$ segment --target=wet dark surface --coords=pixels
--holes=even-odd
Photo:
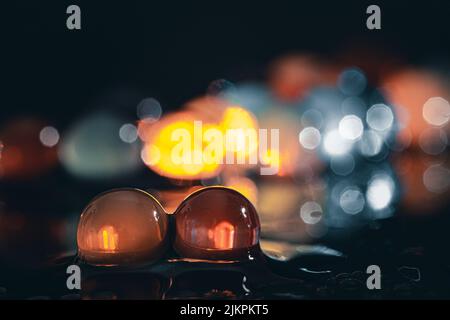
[[[32,270],[25,270],[2,268],[0,279],[0,299],[446,299],[450,298],[450,265],[443,245],[421,244],[402,245],[407,239],[391,239],[388,235],[390,228],[396,227],[397,221],[389,221],[380,229],[373,232],[366,232],[367,237],[348,243],[346,250],[341,251],[313,250],[314,246],[303,248],[297,256],[288,261],[279,261],[269,258],[249,262],[233,263],[212,263],[166,258],[155,264],[137,268],[126,268],[94,267],[80,264],[82,272],[82,290],[68,290],[66,286],[66,267],[78,261],[75,256],[71,255],[53,260],[45,267]],[[381,290],[368,290],[366,283],[369,276],[366,272],[367,267],[372,264],[379,265],[382,273]]]

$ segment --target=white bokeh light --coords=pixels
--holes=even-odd
[[[315,224],[319,222],[322,218],[322,214],[323,212],[321,206],[317,202],[313,201],[306,201],[302,206],[300,210],[300,216],[303,221],[307,224]]]
[[[381,150],[383,145],[383,141],[381,136],[376,132],[372,130],[368,130],[364,132],[364,133],[361,140],[359,142],[359,150],[362,155],[367,157],[371,157],[377,155]]]
[[[390,129],[393,125],[394,117],[392,111],[389,107],[384,104],[375,104],[367,111],[366,120],[369,126],[373,129],[379,131],[385,131]]]
[[[347,115],[340,120],[339,125],[339,134],[344,138],[352,141],[356,140],[360,138],[363,132],[363,124],[360,118],[355,115]]]
[[[312,150],[316,149],[319,145],[321,140],[321,135],[318,129],[317,129],[313,127],[307,127],[302,130],[299,135],[299,139],[300,143],[305,149]]]
[[[59,141],[60,137],[58,130],[55,128],[50,126],[46,126],[41,130],[39,134],[39,138],[41,142],[44,146],[51,147],[55,146]]]
[[[442,126],[448,123],[450,116],[450,105],[448,101],[441,97],[433,97],[428,99],[423,106],[423,118],[430,124],[434,126]]]
[[[375,176],[369,183],[366,194],[367,200],[370,206],[375,210],[381,210],[387,207],[391,202],[393,198],[394,192],[394,184],[391,177],[385,174]]]
[[[332,156],[339,156],[343,155],[347,153],[351,150],[352,144],[352,143],[345,139],[339,134],[338,130],[331,130],[325,135],[323,144],[325,152]]]
[[[120,127],[119,132],[120,139],[124,142],[128,143],[132,143],[136,141],[138,136],[137,127],[132,124],[126,123]]]
[[[349,187],[343,191],[340,197],[339,203],[343,211],[349,214],[353,215],[358,213],[362,211],[364,207],[365,203],[364,196],[358,187]]]

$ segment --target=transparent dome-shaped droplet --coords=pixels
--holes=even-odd
[[[96,265],[129,265],[150,262],[160,257],[163,252],[168,226],[168,218],[161,206],[149,193],[136,189],[119,189],[110,191],[94,198],[83,211],[78,227],[77,238],[79,257],[85,262]]]
[[[190,195],[179,207],[175,214],[176,227],[175,248],[180,255],[187,258],[214,260],[252,260],[259,251],[259,239],[260,225],[257,213],[251,202],[238,192],[234,190],[222,187],[208,187],[200,190]]]

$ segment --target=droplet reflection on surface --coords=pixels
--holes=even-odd
[[[87,263],[95,265],[126,265],[150,262],[160,257],[163,251],[168,227],[168,219],[159,203],[150,195],[143,191],[136,189],[119,189],[107,192],[93,199],[84,210],[81,216],[78,228],[77,238],[79,257]]]
[[[236,260],[253,259],[252,251],[259,250],[259,243],[260,223],[255,208],[245,197],[238,192],[224,187],[209,187],[197,191],[184,200],[175,213],[176,233],[174,246],[176,251],[182,256],[186,258],[217,260]]]

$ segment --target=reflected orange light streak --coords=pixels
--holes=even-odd
[[[104,226],[99,230],[98,235],[98,240],[99,247],[103,250],[109,251],[113,251],[117,250],[118,242],[118,235],[114,228],[111,226]]]
[[[210,235],[213,239],[215,248],[218,249],[224,250],[231,249],[234,247],[234,243],[235,229],[233,225],[226,221],[223,221],[216,225]]]

